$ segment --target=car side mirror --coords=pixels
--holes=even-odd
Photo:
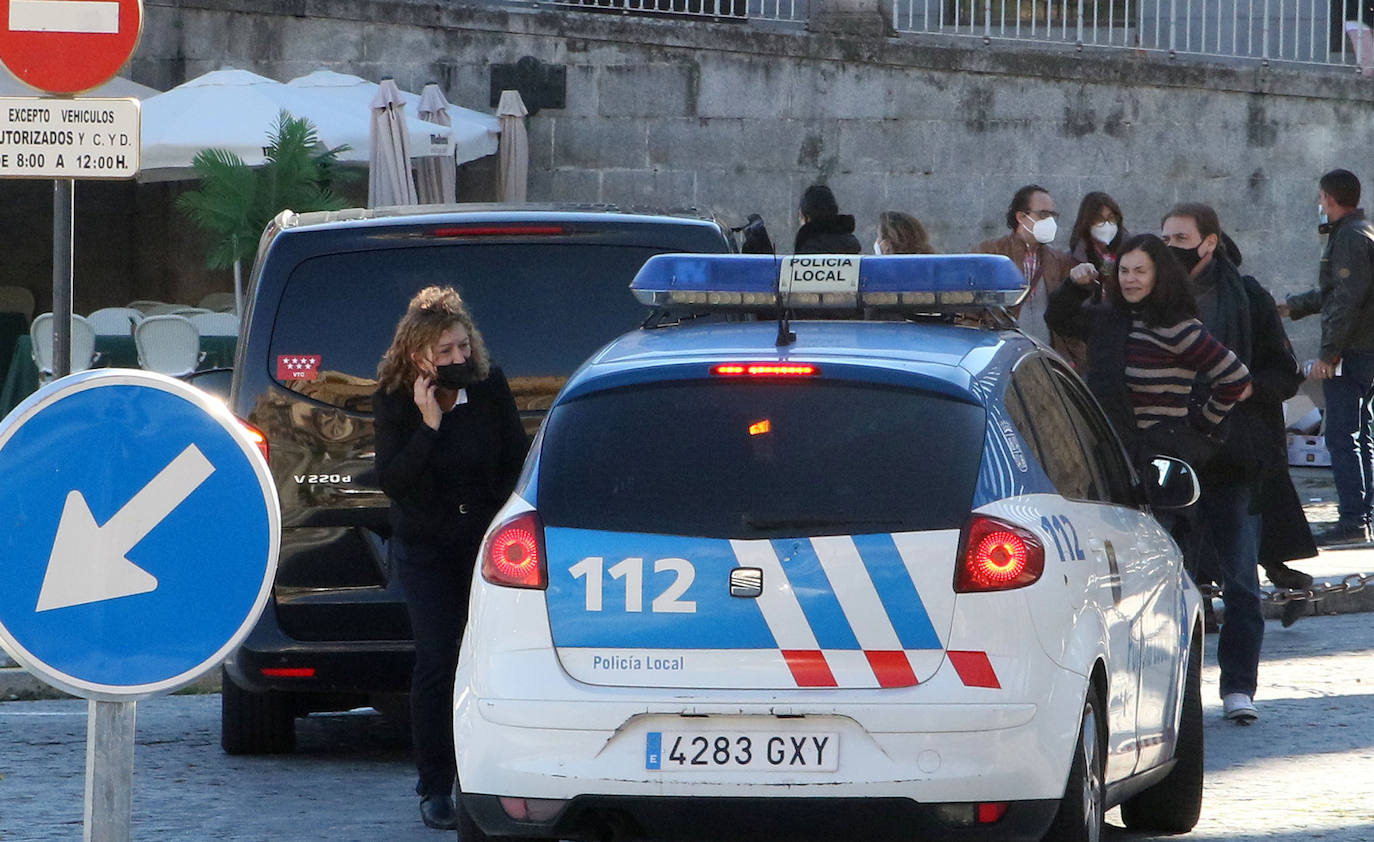
[[[1161,455],[1153,457],[1146,470],[1146,490],[1151,506],[1161,510],[1178,510],[1185,509],[1195,504],[1200,495],[1200,485],[1195,472],[1187,462],[1177,458]]]
[[[187,382],[225,401],[229,399],[233,368],[213,368],[200,370],[182,378]]]

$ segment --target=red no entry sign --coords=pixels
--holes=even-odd
[[[37,89],[53,93],[77,93],[97,86],[113,77],[130,57],[138,41],[142,24],[142,0],[0,0],[0,59],[16,77]]]

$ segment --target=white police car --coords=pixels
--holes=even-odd
[[[1120,802],[1128,826],[1184,832],[1198,819],[1202,785],[1200,596],[1150,508],[1191,504],[1198,486],[1183,462],[1161,460],[1143,486],[1096,403],[1060,358],[1010,327],[968,327],[920,314],[973,310],[995,313],[1022,293],[1021,275],[1007,258],[991,256],[803,257],[663,255],[648,261],[631,288],[660,318],[604,348],[571,378],[547,417],[517,489],[486,537],[460,657],[455,696],[455,737],[462,792],[460,836],[559,839],[1098,839],[1105,809]]]

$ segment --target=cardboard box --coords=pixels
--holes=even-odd
[[[1323,436],[1311,436],[1289,433],[1287,437],[1288,445],[1288,461],[1291,466],[1318,466],[1329,467],[1332,462]]]

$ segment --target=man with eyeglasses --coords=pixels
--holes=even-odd
[[[1023,332],[1044,343],[1050,345],[1082,372],[1086,354],[1084,345],[1081,341],[1052,334],[1045,322],[1044,316],[1049,296],[1061,285],[1075,264],[1072,257],[1066,252],[1054,248],[1050,245],[1056,237],[1058,213],[1054,201],[1048,191],[1040,185],[1029,184],[1016,191],[1007,210],[1006,223],[1010,231],[1008,235],[980,243],[972,250],[976,253],[999,254],[1009,257],[1021,270],[1029,289],[1016,314],[1019,326]]]

